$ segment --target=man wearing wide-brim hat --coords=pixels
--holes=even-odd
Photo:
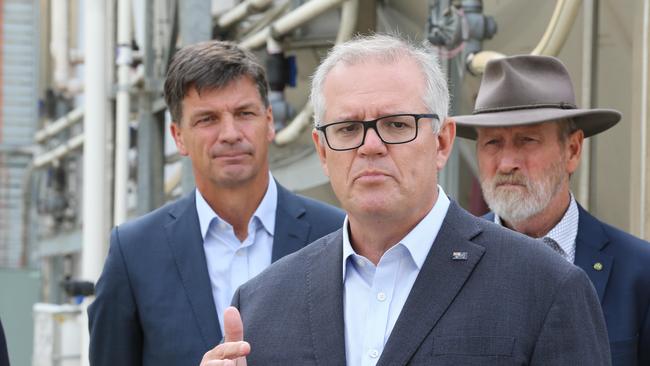
[[[487,65],[478,94],[473,115],[453,117],[457,124],[457,135],[475,140],[481,186],[485,200],[492,211],[484,217],[494,222],[543,241],[567,260],[582,268],[590,278],[599,296],[607,325],[611,348],[613,365],[650,365],[650,244],[598,220],[579,205],[570,191],[569,180],[579,164],[584,138],[603,132],[616,124],[621,118],[620,112],[609,109],[577,109],[571,80],[564,65],[557,58],[542,56],[514,56],[491,61]]]

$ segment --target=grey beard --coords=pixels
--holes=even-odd
[[[526,187],[512,189],[500,188],[496,184],[505,181],[511,180],[511,176],[505,175],[495,176],[492,180],[482,179],[481,186],[485,200],[491,210],[502,219],[510,223],[517,223],[522,222],[540,213],[548,206],[550,202],[560,189],[563,179],[563,174],[561,170],[561,164],[556,164],[545,178],[538,181],[534,181],[522,175],[517,176],[517,182],[524,185]]]

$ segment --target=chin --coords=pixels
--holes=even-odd
[[[235,171],[223,171],[215,177],[214,181],[218,182],[222,186],[231,187],[235,187],[249,182],[253,180],[257,176],[249,170],[244,170],[240,169]]]

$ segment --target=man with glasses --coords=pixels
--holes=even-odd
[[[376,35],[356,39],[335,47],[314,74],[311,97],[317,125],[312,135],[324,169],[347,215],[343,228],[274,264],[259,276],[240,287],[225,314],[225,342],[204,355],[202,365],[352,365],[610,365],[604,321],[594,290],[584,272],[556,256],[550,249],[529,238],[472,216],[449,199],[436,180],[449,155],[455,135],[455,124],[446,118],[449,97],[445,79],[429,46],[417,46],[391,36]]]

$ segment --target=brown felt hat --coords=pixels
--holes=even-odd
[[[555,57],[543,56],[521,55],[492,60],[487,64],[478,93],[473,114],[451,117],[457,124],[457,136],[476,140],[477,135],[474,127],[505,127],[532,124],[566,118],[570,118],[574,120],[578,128],[583,130],[586,138],[606,130],[615,125],[621,118],[621,113],[612,109],[581,109],[577,108],[571,79],[564,65]]]

